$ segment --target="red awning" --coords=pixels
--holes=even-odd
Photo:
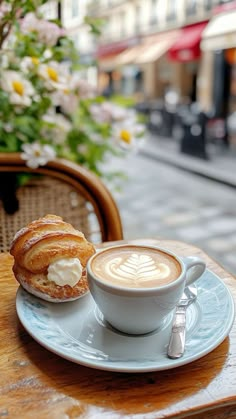
[[[110,55],[114,55],[119,53],[126,49],[127,47],[128,46],[124,43],[120,42],[121,43],[117,43],[99,46],[96,52],[96,56],[99,58],[102,57],[106,57]]]
[[[122,52],[126,49],[132,46],[137,44],[138,41],[137,38],[131,38],[103,45],[99,45],[97,50],[96,53],[96,57],[98,58],[102,58],[116,55]]]
[[[221,13],[230,12],[228,11],[235,10],[236,8],[236,0],[228,3],[221,4],[215,7],[212,12],[213,14],[213,15]]]
[[[202,32],[206,26],[208,22],[202,22],[196,24],[184,27],[181,31],[179,36],[177,40],[174,44],[169,50],[168,55],[169,59],[177,61],[186,62],[196,60],[200,57],[201,53],[200,46],[201,36]]]

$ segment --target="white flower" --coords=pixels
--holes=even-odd
[[[121,121],[127,118],[127,114],[128,110],[125,108],[119,106],[112,103],[106,102],[104,102],[103,105],[103,109],[110,113],[111,119],[114,121]]]
[[[90,107],[90,112],[94,120],[98,123],[110,123],[111,121],[111,116],[110,112],[109,112],[100,105],[98,104],[92,104]]]
[[[59,27],[59,26],[52,22],[47,21],[42,19],[38,19],[33,13],[28,13],[24,18],[21,23],[21,29],[24,34],[26,34],[30,32],[36,32],[38,36],[38,40],[43,43],[49,46],[53,46],[57,44],[58,38],[65,34],[65,31]]]
[[[52,51],[50,49],[46,49],[43,54],[43,57],[47,60],[49,60],[52,56]]]
[[[46,64],[40,64],[38,67],[38,74],[45,80],[47,88],[50,90],[56,89],[67,90],[68,88],[69,81],[70,77],[68,70],[69,69],[66,69],[64,65],[54,61],[52,61]]]
[[[107,123],[116,122],[120,122],[128,120],[134,124],[137,122],[137,115],[135,110],[122,107],[110,102],[104,102],[100,104],[95,104],[91,105],[90,110],[91,113],[93,117],[98,123],[102,123],[107,122]]]
[[[79,99],[77,95],[73,94],[70,90],[66,89],[62,89],[64,90],[58,90],[54,91],[51,95],[52,103],[56,106],[60,106],[61,110],[65,113],[69,115],[74,113],[78,107],[79,101]]]
[[[59,145],[64,143],[66,139],[67,135],[72,128],[72,123],[66,118],[61,114],[57,114],[53,111],[46,113],[42,118],[42,120],[45,121],[48,126],[44,127],[41,134],[45,137],[50,139],[54,144],[58,144]]]
[[[37,68],[40,62],[38,58],[36,57],[35,57],[26,56],[21,60],[20,67],[23,72],[28,72],[32,70],[33,69]]]
[[[118,145],[123,149],[127,151],[130,150],[136,150],[140,147],[141,143],[141,135],[143,135],[145,128],[143,125],[134,123],[133,122],[132,120],[126,120],[121,123],[117,123],[113,124],[112,129],[112,135]]]
[[[6,71],[2,73],[1,84],[1,88],[9,93],[9,102],[15,105],[26,106],[30,106],[32,101],[32,97],[35,92],[33,87],[31,83],[22,76],[19,72],[13,71]]]
[[[91,105],[90,110],[91,113],[95,121],[99,123],[108,123],[112,122],[113,118],[114,105],[112,103],[106,102],[104,102],[100,104],[95,104]]]
[[[43,20],[39,20],[38,23],[38,29],[37,27],[39,41],[47,45],[52,47],[52,46],[56,45],[57,42],[59,38],[65,34],[65,31],[62,29],[57,25],[55,23]]]
[[[29,167],[34,169],[40,166],[44,166],[45,165],[56,157],[56,153],[54,149],[49,145],[43,145],[37,142],[30,144],[24,144],[22,145],[23,153],[21,153],[22,160],[26,160],[26,165]]]
[[[78,74],[73,74],[71,77],[69,86],[70,90],[74,91],[78,94],[81,99],[91,98],[95,97],[95,88],[85,80],[82,80],[79,76]]]
[[[123,149],[128,150],[133,148],[134,146],[135,138],[133,135],[133,134],[130,129],[121,125],[115,124],[112,128],[112,135],[118,145]]]
[[[26,34],[30,32],[36,31],[37,30],[37,26],[38,20],[34,14],[35,13],[28,13],[22,20],[21,25],[21,29],[22,33]]]

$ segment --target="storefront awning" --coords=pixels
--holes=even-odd
[[[236,8],[236,0],[231,1],[226,3],[220,4],[214,7],[212,11],[213,13],[213,15],[221,13],[230,12],[228,11],[235,10]]]
[[[103,45],[99,45],[96,52],[96,58],[98,59],[103,58],[101,59],[105,58],[119,54],[123,51],[137,44],[138,40],[138,39],[134,37],[128,39],[110,43],[107,43]]]
[[[209,22],[202,35],[201,50],[215,50],[226,49],[236,47],[236,10],[233,10],[227,13],[217,15]]]
[[[147,38],[143,49],[139,55],[137,55],[136,59],[136,63],[138,64],[142,64],[156,61],[167,52],[170,48],[175,42],[179,34],[179,31],[172,31],[170,32],[169,32],[154,36]]]
[[[107,72],[112,71],[116,68],[116,60],[117,56],[115,54],[114,56],[104,57],[98,60],[98,66],[99,70]]]
[[[169,59],[182,62],[186,62],[195,60],[199,59],[200,55],[201,55],[200,44],[202,33],[208,23],[206,22],[199,23],[184,27],[181,31],[179,36],[177,40],[174,44],[170,49],[168,55]]]
[[[140,44],[127,49],[116,57],[116,65],[121,66],[132,64],[137,65],[156,61],[157,60],[168,51],[175,41],[179,34],[179,31],[176,30],[156,35],[149,36],[143,39]]]
[[[134,64],[137,57],[142,53],[144,46],[145,45],[141,44],[127,49],[123,52],[117,56],[115,64],[118,66],[122,66],[132,64]]]

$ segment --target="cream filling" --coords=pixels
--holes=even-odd
[[[61,286],[68,285],[72,287],[81,279],[83,269],[79,259],[77,258],[68,258],[66,259],[61,259],[54,262],[49,265],[48,269],[48,273],[47,277],[49,281],[53,281],[56,285]]]

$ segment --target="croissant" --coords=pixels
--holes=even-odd
[[[46,300],[55,302],[73,300],[79,297],[88,291],[86,272],[86,265],[89,258],[95,251],[93,244],[86,239],[83,233],[77,230],[70,224],[66,222],[59,216],[49,214],[32,222],[17,232],[14,237],[10,247],[10,252],[14,258],[13,272],[17,281],[29,292]]]

